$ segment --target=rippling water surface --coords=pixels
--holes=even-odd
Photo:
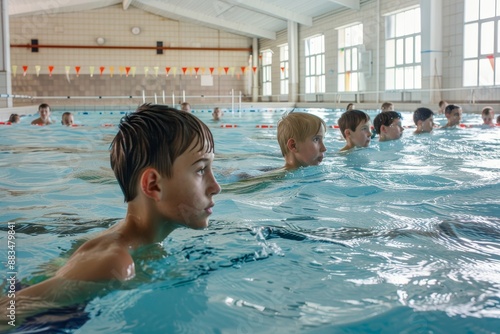
[[[485,129],[478,126],[448,130],[436,130],[433,134],[416,136],[407,128],[401,141],[379,143],[375,139],[370,147],[345,154],[337,153],[344,144],[337,129],[329,129],[326,136],[327,156],[320,166],[302,169],[280,176],[268,177],[264,171],[283,166],[283,161],[276,139],[276,123],[283,110],[261,110],[225,115],[224,122],[214,123],[207,112],[195,113],[212,128],[216,144],[215,172],[223,190],[218,196],[209,228],[201,231],[182,229],[175,231],[163,243],[143,250],[136,259],[138,275],[132,282],[109,288],[102,295],[67,313],[59,322],[35,321],[32,328],[50,331],[63,327],[78,333],[284,333],[381,332],[433,333],[499,332],[500,323],[500,127]],[[29,126],[30,116],[18,125],[0,127],[0,222],[16,222],[18,274],[22,284],[28,285],[50,276],[83,240],[123,218],[126,209],[121,192],[109,168],[108,148],[117,127],[102,127],[102,123],[116,123],[121,115],[104,112],[100,115],[74,114],[77,122],[84,125],[76,128]],[[341,113],[327,110],[310,110],[333,126]],[[479,124],[480,115],[465,115],[464,123]],[[404,114],[404,125],[410,125],[411,114]],[[220,128],[220,124],[237,124],[237,128]],[[258,129],[259,124],[273,124],[274,128]],[[3,227],[1,237],[5,246],[6,233]]]

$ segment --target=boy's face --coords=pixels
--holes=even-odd
[[[402,126],[401,120],[399,118],[395,118],[389,126],[383,126],[385,129],[384,133],[386,141],[387,140],[396,140],[401,138],[403,134],[404,129]]]
[[[350,131],[350,135],[349,138],[352,143],[355,147],[366,147],[370,144],[371,138],[370,121],[364,122],[363,121],[357,126],[355,131]]]
[[[458,108],[454,109],[448,114],[446,116],[448,120],[448,126],[454,126],[459,124],[461,120],[462,113],[462,109],[461,108]]]
[[[50,108],[46,107],[44,108],[40,108],[39,111],[40,118],[43,120],[48,120],[50,115]]]
[[[422,132],[430,132],[433,130],[434,124],[433,116],[432,115],[424,121],[422,121],[421,126]]]
[[[491,111],[486,115],[482,116],[482,117],[484,124],[489,125],[493,125],[494,113],[495,112]]]
[[[311,166],[312,165],[318,165],[322,162],[326,148],[323,141],[325,133],[325,129],[321,127],[318,133],[312,136],[308,137],[305,141],[301,142],[296,142],[296,148],[295,159],[297,160],[301,167]]]
[[[65,115],[63,119],[63,125],[70,126],[74,124],[74,119],[73,115]]]
[[[194,148],[191,146],[175,160],[172,167],[172,174],[171,178],[162,177],[162,185],[165,190],[162,194],[159,207],[159,210],[166,220],[175,221],[187,227],[196,229],[208,227],[208,219],[212,212],[212,208],[214,205],[213,196],[219,193],[221,189],[214,176],[212,169],[212,164],[214,157],[214,153],[205,153],[205,149],[198,147]]]

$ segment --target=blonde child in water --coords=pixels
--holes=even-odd
[[[49,279],[16,292],[16,301],[17,321],[38,313],[49,307],[58,307],[74,304],[86,288],[94,283],[132,280],[136,273],[134,257],[146,246],[161,242],[177,228],[182,226],[194,229],[206,228],[214,205],[214,197],[221,189],[212,172],[212,164],[214,157],[214,141],[209,128],[195,116],[166,106],[145,104],[139,107],[137,111],[122,118],[119,125],[119,130],[112,142],[110,157],[112,169],[124,194],[127,210],[125,218],[113,226],[81,245],[61,268]],[[9,301],[5,298],[0,302],[0,306],[4,311]]]
[[[281,168],[285,170],[290,170],[313,165],[319,165],[324,158],[324,153],[327,150],[323,142],[326,131],[326,123],[319,117],[312,114],[300,112],[291,112],[286,115],[278,122],[277,133],[277,139],[283,156],[285,160],[285,165]]]

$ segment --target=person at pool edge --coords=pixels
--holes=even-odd
[[[212,165],[214,157],[214,142],[212,134],[208,127],[196,117],[191,114],[161,105],[142,104],[135,112],[122,117],[118,132],[111,143],[110,152],[111,167],[124,194],[127,210],[125,218],[94,238],[83,243],[60,269],[49,279],[16,292],[16,309],[19,313],[24,309],[32,307],[33,300],[38,299],[44,303],[53,303],[61,306],[74,304],[72,293],[66,294],[67,282],[89,282],[124,281],[133,279],[135,275],[134,255],[140,253],[142,247],[161,242],[177,228],[182,226],[194,229],[206,228],[214,205],[213,197],[219,193],[221,189],[212,171]],[[39,313],[40,309],[36,310],[29,309],[24,317]],[[76,293],[82,289],[80,285],[73,285]],[[0,305],[5,310],[5,298]],[[20,320],[21,314],[16,314]]]
[[[402,137],[404,129],[401,123],[402,117],[399,112],[391,111],[386,111],[378,114],[377,115],[374,120],[374,127],[376,132],[379,136],[379,141],[387,141],[400,139]]]
[[[365,147],[369,146],[371,139],[372,134],[370,127],[370,119],[369,115],[364,112],[360,110],[350,110],[352,111],[347,111],[342,114],[338,121],[339,128],[342,135],[346,141],[346,145],[339,151],[346,151],[355,148]]]
[[[326,131],[326,123],[319,117],[312,114],[300,112],[290,112],[282,117],[278,122],[277,129],[277,139],[283,156],[285,160],[285,165],[280,169],[290,170],[313,165],[319,165],[322,161],[324,157],[324,153],[327,150],[323,142]]]
[[[48,125],[53,123],[50,117],[51,111],[50,107],[47,103],[43,103],[39,105],[38,109],[39,117],[31,122],[31,125]]]

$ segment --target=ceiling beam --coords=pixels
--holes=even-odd
[[[234,33],[240,35],[276,40],[276,32],[239,22],[230,21],[217,17],[206,15],[200,12],[173,5],[167,5],[159,0],[134,0],[134,6],[154,14],[177,20],[188,21],[198,24]]]
[[[123,9],[126,10],[128,9],[133,0],[123,0],[122,5],[123,3]]]
[[[269,1],[255,0],[250,1],[244,0],[230,0],[229,2],[238,6],[257,12],[270,16],[288,21],[292,21],[304,25],[308,26],[312,26],[313,22],[312,17],[299,13],[294,12],[282,7],[276,6],[267,2]]]
[[[331,2],[347,7],[351,9],[358,10],[360,9],[360,0],[328,0]]]
[[[83,10],[89,10],[101,8],[119,4],[121,0],[68,0],[61,2],[46,1],[27,4],[17,4],[14,6],[9,6],[9,16],[16,16],[43,15],[45,14],[50,15],[57,13],[64,13],[75,12]]]

